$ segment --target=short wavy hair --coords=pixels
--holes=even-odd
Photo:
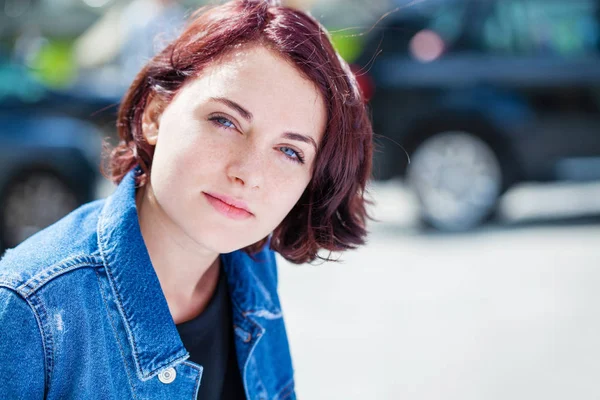
[[[142,172],[137,178],[137,186],[147,184],[151,171],[154,147],[145,141],[142,132],[142,116],[150,98],[156,94],[168,103],[188,79],[196,78],[209,63],[219,62],[219,58],[235,47],[246,43],[259,43],[283,57],[316,86],[322,95],[327,108],[327,126],[314,164],[312,178],[298,202],[271,235],[270,246],[293,264],[331,258],[331,253],[355,248],[365,242],[368,213],[365,187],[371,173],[373,144],[371,121],[362,94],[348,65],[333,48],[327,32],[315,19],[301,11],[264,0],[234,0],[221,5],[201,8],[192,15],[184,32],[142,68],[125,94],[119,109],[117,126],[120,142],[108,154],[103,170],[109,179],[118,184],[129,171],[139,164]],[[242,250],[252,254],[261,249],[268,241],[268,237]],[[322,250],[330,251],[326,258],[318,253]]]

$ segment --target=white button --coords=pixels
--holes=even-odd
[[[161,382],[165,384],[169,384],[173,382],[175,380],[176,376],[176,372],[174,368],[170,367],[165,370],[161,371],[158,376],[158,377],[160,381]]]

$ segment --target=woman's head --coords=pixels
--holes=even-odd
[[[314,260],[320,248],[337,252],[364,243],[366,217],[364,191],[371,167],[372,131],[360,93],[347,65],[333,49],[323,29],[311,18],[302,12],[256,0],[234,1],[198,12],[181,35],[143,68],[125,96],[119,112],[118,128],[121,142],[110,157],[111,178],[117,183],[137,163],[143,170],[138,183],[146,190],[150,190],[162,212],[189,237],[220,254],[242,248],[251,252],[261,247],[272,231],[271,247],[294,263]],[[238,209],[247,207],[249,214]],[[230,207],[220,200],[235,205]]]

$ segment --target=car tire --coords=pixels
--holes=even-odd
[[[7,249],[15,246],[30,236],[55,222],[77,207],[78,203],[77,194],[64,179],[52,172],[45,170],[33,170],[21,173],[10,180],[0,193],[0,252],[3,247]]]
[[[420,206],[421,218],[424,223],[440,231],[456,232],[469,230],[481,224],[494,213],[500,196],[503,191],[503,172],[499,157],[488,143],[476,135],[462,130],[451,130],[431,135],[417,146],[412,154],[406,173],[407,182],[417,196]]]

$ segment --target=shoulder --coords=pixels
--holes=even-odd
[[[275,253],[267,243],[261,250],[250,255],[242,250],[236,251],[227,255],[228,262],[235,264],[237,266],[236,271],[239,273],[244,274],[244,273],[253,275],[261,281],[270,285],[277,286],[277,265]]]
[[[241,250],[222,255],[224,262],[224,266],[230,288],[233,303],[241,310],[257,312],[263,315],[266,310],[270,316],[281,316],[280,305],[277,290],[277,268],[275,254],[267,244],[258,252],[250,255]]]
[[[48,281],[64,273],[82,266],[102,265],[98,250],[97,231],[98,217],[104,204],[104,200],[99,200],[84,205],[69,214],[54,224],[34,235],[13,249],[8,249],[0,261],[0,285],[16,291],[23,295],[30,291],[34,290]]]
[[[40,399],[44,397],[44,383],[47,376],[46,371],[47,360],[45,354],[38,314],[33,309],[27,300],[7,288],[0,286],[0,339],[0,350],[2,357],[0,364],[0,374],[4,379],[0,379],[0,392],[4,398],[36,398]]]

